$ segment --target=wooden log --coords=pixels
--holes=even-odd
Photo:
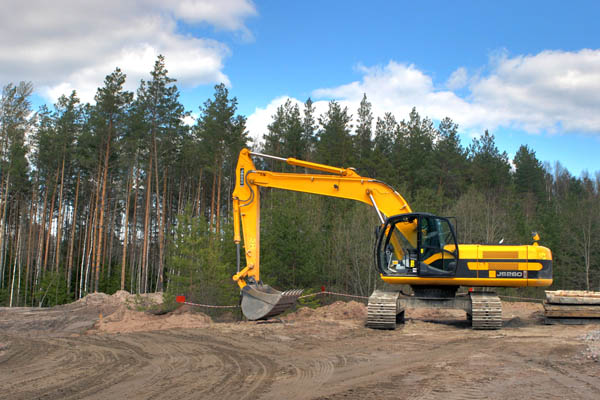
[[[563,304],[600,305],[600,292],[584,291],[546,291],[546,297],[547,303],[556,304]]]
[[[545,317],[563,317],[586,318],[600,318],[600,305],[558,305],[554,304],[544,303],[545,313]]]

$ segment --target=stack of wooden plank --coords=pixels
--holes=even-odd
[[[546,300],[544,304],[546,323],[580,324],[595,323],[600,323],[600,292],[584,291],[558,290],[560,291],[546,291]]]

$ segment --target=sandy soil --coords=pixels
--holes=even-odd
[[[542,324],[542,305],[527,303],[504,303],[504,329],[497,331],[473,331],[467,325],[464,312],[428,309],[408,310],[406,323],[393,332],[365,329],[366,310],[364,304],[338,302],[316,310],[302,309],[277,321],[214,323],[205,315],[188,308],[160,316],[134,311],[130,294],[122,293],[112,296],[95,294],[70,305],[41,310],[26,308],[12,309],[0,308],[0,399],[99,399],[116,398],[139,399],[164,398],[191,399],[439,399],[509,399],[513,398],[542,399],[600,399],[600,325],[567,326]]]

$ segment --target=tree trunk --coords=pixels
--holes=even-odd
[[[87,226],[83,220],[83,224],[81,226],[78,222],[77,224],[80,228],[78,237],[77,242],[77,251],[73,253],[73,268],[75,271],[75,288],[74,293],[77,299],[79,296],[79,291],[77,290],[80,285],[81,279],[81,275],[80,270],[78,267],[81,263],[84,257],[84,250],[85,242],[87,231],[82,235],[83,225]]]
[[[48,257],[50,246],[50,240],[52,235],[53,213],[55,201],[57,185],[58,183],[58,175],[59,171],[57,168],[56,174],[52,197],[51,200],[51,204],[49,212],[49,218],[47,234],[46,241],[46,246],[44,256],[43,271],[45,272],[47,269],[47,265]]]
[[[158,275],[159,275],[162,270],[163,266],[163,254],[162,231],[163,227],[162,224],[163,220],[162,216],[163,216],[165,212],[164,207],[161,211],[160,203],[161,197],[160,197],[159,174],[158,166],[157,147],[157,143],[154,128],[152,133],[153,137],[154,153],[155,160],[154,164],[155,168],[156,201],[155,199],[156,207],[156,214],[158,230],[159,242]],[[159,283],[162,289],[162,277],[160,276],[157,276],[157,291]],[[165,169],[164,179],[166,179],[166,167]],[[163,189],[163,198],[165,194]]]
[[[98,244],[99,239],[98,236],[98,224],[100,208],[101,185],[102,167],[99,161],[95,195],[93,202],[94,206],[93,211],[90,215],[91,221],[91,226],[89,248],[86,263],[85,286],[85,292],[88,293],[93,291],[92,286],[91,286],[94,282],[94,266],[98,251],[99,251]]]
[[[60,182],[61,187],[59,197],[59,207],[57,224],[56,247],[56,267],[55,271],[58,272],[59,268],[60,256],[61,238],[62,228],[62,218],[64,183],[64,170],[65,160],[63,155],[61,171],[61,184]]]
[[[166,201],[167,179],[167,168],[165,168],[163,179],[163,194],[162,205],[161,220],[159,224],[159,263],[157,275],[157,279],[156,292],[163,292],[163,280],[164,258],[164,231],[166,216]]]
[[[113,232],[115,223],[116,207],[116,203],[114,208],[113,206],[111,213],[109,213],[110,218],[109,227],[107,233],[110,237],[110,240],[108,240],[108,268],[107,281],[109,285],[112,273],[112,253],[115,234],[114,236]]]
[[[102,246],[104,217],[104,213],[106,197],[106,189],[108,173],[108,162],[109,158],[112,126],[112,121],[109,121],[108,134],[106,146],[102,184],[102,192],[100,214],[99,226],[98,241],[98,250],[96,255],[95,274],[95,285],[94,292],[98,292],[100,271],[100,263],[102,255]]]
[[[180,177],[179,191],[178,196],[177,207],[176,211],[176,215],[179,215],[181,208],[182,210],[183,198],[183,192],[184,188],[183,177]],[[193,214],[194,210],[192,208],[192,216]]]
[[[209,231],[212,232],[213,223],[214,215],[215,197],[216,187],[216,180],[217,176],[216,169],[217,162],[216,161],[216,156],[214,165],[213,176],[212,190],[211,199],[211,204],[209,220]]]
[[[198,182],[197,193],[196,200],[194,204],[196,215],[200,215],[201,211],[201,195],[202,189],[201,191],[202,179],[202,169],[200,169],[200,172]]]
[[[90,213],[91,226],[88,246],[89,248],[87,256],[85,272],[85,276],[84,291],[88,294],[90,291],[90,280],[89,282],[90,275],[90,271],[93,266],[92,264],[93,262],[96,249],[96,237],[97,215],[97,206],[96,208],[93,213]],[[95,204],[97,205],[97,199]]]
[[[149,238],[150,220],[150,208],[151,186],[152,164],[152,156],[150,156],[149,165],[150,167],[147,172],[146,199],[145,211],[144,234],[144,238],[142,258],[142,269],[141,274],[145,277],[147,276],[148,258]],[[146,293],[146,282],[143,282],[143,286],[144,287],[140,288],[142,293]]]
[[[100,192],[102,172],[102,165],[99,158],[98,163],[98,168],[96,182],[96,188],[94,196],[94,204],[92,221],[91,236],[91,240],[89,244],[89,253],[86,266],[85,287],[85,291],[89,293],[88,280],[88,273],[90,268],[93,268],[93,264],[95,261],[98,250],[98,246],[97,244],[98,240],[97,231],[98,216],[100,205],[99,206],[100,198]]]
[[[18,282],[17,286],[16,305],[19,306],[20,304],[20,296],[22,272],[22,248],[21,250],[22,244],[22,234],[23,226],[20,222],[20,217],[19,219],[19,231],[17,245],[17,254],[16,259],[18,263]]]
[[[75,202],[73,212],[71,228],[71,234],[67,259],[67,293],[70,293],[71,282],[72,274],[73,256],[75,236],[77,221],[78,202],[80,181],[80,173],[78,172],[75,197]]]
[[[17,266],[19,257],[18,258],[19,252],[20,243],[21,235],[21,230],[17,228],[17,239],[16,250],[14,258],[11,287],[10,296],[9,307],[13,307],[13,298],[15,281],[16,271]],[[17,220],[18,222],[18,218],[17,216]],[[20,264],[19,267],[20,269]]]
[[[138,189],[139,186],[138,183],[139,178],[138,174],[139,170],[136,170],[135,184],[134,201],[133,227],[132,233],[132,245],[130,261],[130,275],[131,279],[130,288],[130,292],[133,293],[133,289],[135,281],[134,277],[138,275],[134,276],[137,250],[137,231],[137,211]],[[139,287],[138,285],[136,291],[139,292]]]
[[[217,191],[216,216],[216,233],[217,237],[220,237],[220,212],[221,206],[220,208],[221,190],[222,170],[220,167],[218,177]]]
[[[27,259],[26,264],[25,285],[25,289],[24,304],[27,305],[27,295],[29,290],[30,278],[31,255],[33,235],[33,225],[35,220],[37,216],[37,181],[34,185],[34,190],[33,197],[30,208],[29,217],[28,231],[27,244]]]
[[[40,221],[38,224],[39,233],[38,238],[38,248],[36,264],[36,270],[34,284],[34,289],[38,285],[41,273],[43,247],[45,235],[45,227],[46,211],[48,190],[47,186],[44,195],[44,199],[42,211],[42,216]]]
[[[79,276],[79,291],[78,298],[82,298],[82,294],[84,289],[84,279],[85,275],[84,272],[84,268],[86,264],[86,258],[88,244],[90,240],[88,233],[90,233],[90,227],[92,223],[91,212],[92,198],[90,198],[88,209],[89,210],[86,224],[84,219],[85,227],[85,231],[83,239],[83,247],[82,252],[80,269]]]
[[[121,276],[120,289],[123,290],[125,289],[125,285],[126,259],[128,243],[128,235],[129,215],[130,199],[131,189],[133,181],[133,165],[129,176],[126,194],[125,218],[124,225],[124,230],[123,249],[122,253]]]
[[[4,268],[5,260],[5,226],[6,212],[8,201],[9,186],[10,176],[9,172],[6,179],[6,184],[4,192],[2,198],[2,202],[1,206],[2,210],[2,216],[0,220],[0,288],[4,287],[4,283],[5,267]]]

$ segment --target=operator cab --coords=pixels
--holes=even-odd
[[[447,218],[441,217],[426,213],[401,214],[388,218],[381,229],[379,229],[375,254],[377,268],[383,275],[392,276],[441,277],[453,277],[456,273],[456,268],[458,256],[458,247],[453,226]]]

